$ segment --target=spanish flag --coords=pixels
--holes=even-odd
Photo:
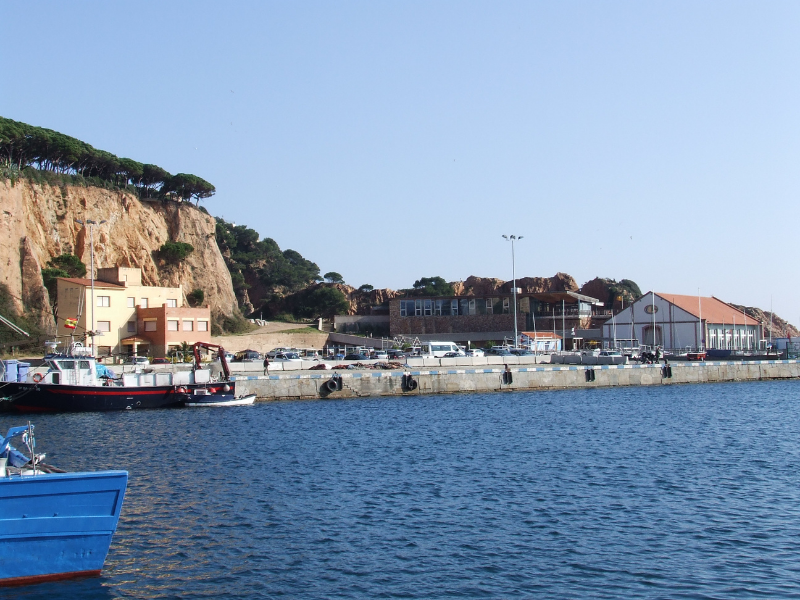
[[[66,328],[75,329],[78,323],[77,319],[65,319],[65,320],[64,324]]]

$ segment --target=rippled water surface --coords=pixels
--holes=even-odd
[[[2,598],[270,598],[515,598],[800,598],[800,382],[736,384],[289,402],[240,407],[36,417],[37,441],[52,463],[71,470],[128,469],[130,481],[120,523],[101,578],[1,591]],[[0,430],[22,422],[2,417]]]

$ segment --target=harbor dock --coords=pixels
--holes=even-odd
[[[800,360],[785,360],[678,362],[668,364],[572,365],[540,364],[488,364],[484,366],[438,365],[409,366],[405,369],[389,370],[277,371],[268,375],[244,372],[233,376],[240,393],[255,394],[259,401],[298,399],[344,398],[446,393],[573,389],[599,387],[661,385],[767,380],[800,378]],[[337,385],[330,384],[331,380],[338,380]]]

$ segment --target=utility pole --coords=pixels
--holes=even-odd
[[[512,250],[512,269],[513,291],[513,296],[514,308],[513,312],[514,320],[514,348],[518,347],[518,336],[517,313],[517,290],[515,272],[515,253],[514,244],[515,240],[523,239],[523,236],[509,235],[511,236],[502,235],[503,238],[511,242]]]

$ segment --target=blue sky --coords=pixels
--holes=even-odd
[[[210,213],[249,227],[316,262],[323,272],[338,271],[350,285],[401,288],[426,275],[461,281],[470,275],[511,279],[511,252],[501,233],[523,235],[516,252],[517,276],[550,276],[561,270],[582,283],[597,276],[634,279],[643,290],[709,295],[768,309],[772,297],[776,313],[796,324],[800,319],[800,287],[795,266],[800,178],[799,2],[452,2],[0,2],[5,71],[0,88],[0,115],[66,133],[115,154],[201,176],[215,185],[218,193],[204,203]]]

